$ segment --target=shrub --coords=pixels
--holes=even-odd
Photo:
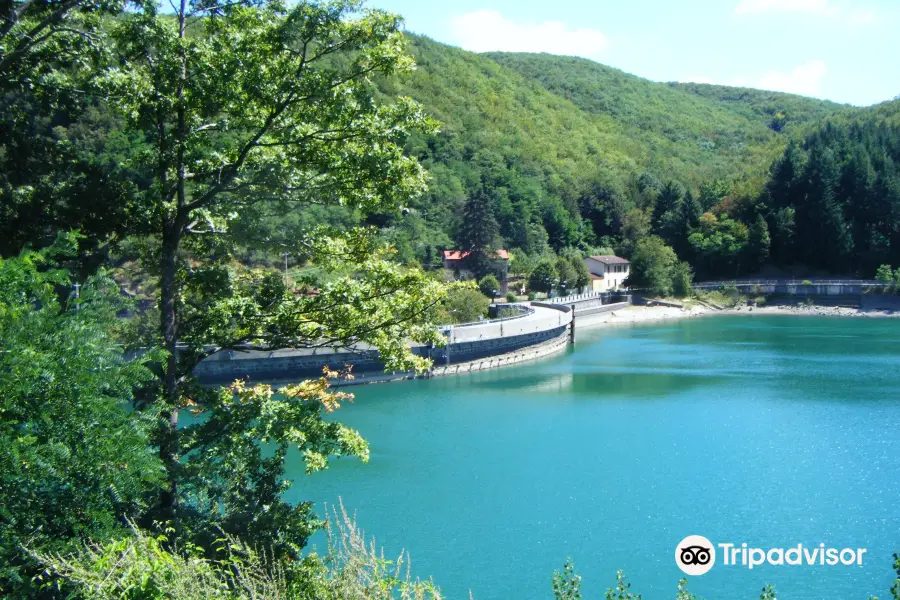
[[[511,292],[508,292],[505,297],[507,302],[512,303],[518,302],[517,301],[517,295]]]
[[[445,314],[441,321],[445,323],[464,323],[477,321],[479,317],[486,317],[490,302],[480,291],[471,287],[457,287],[450,290],[443,306]]]
[[[528,287],[531,293],[540,292],[549,293],[557,277],[557,271],[555,265],[549,259],[545,259],[538,263],[529,276],[528,281]]]
[[[682,261],[675,265],[673,270],[672,285],[673,294],[677,297],[685,298],[692,295],[693,271],[688,263]]]
[[[481,278],[478,282],[478,287],[482,294],[489,298],[493,299],[499,294],[501,287],[500,283],[494,275],[488,274]]]

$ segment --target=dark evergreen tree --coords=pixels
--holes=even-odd
[[[483,186],[479,186],[475,193],[470,196],[463,209],[463,219],[459,237],[461,248],[470,252],[468,259],[468,266],[477,276],[482,277],[492,271],[491,256],[496,249],[496,243],[499,227],[492,208],[490,200]]]

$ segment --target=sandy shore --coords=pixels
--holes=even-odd
[[[900,311],[862,310],[848,307],[806,306],[785,306],[741,307],[732,309],[716,310],[699,304],[689,308],[681,308],[658,306],[632,306],[611,312],[585,316],[576,318],[576,328],[648,322],[694,317],[712,314],[760,315],[836,316],[855,317],[900,318]]]
[[[625,324],[657,321],[700,316],[706,314],[722,312],[701,306],[697,306],[690,309],[658,306],[632,306],[606,313],[576,317],[576,329],[583,327],[591,327],[601,325]]]

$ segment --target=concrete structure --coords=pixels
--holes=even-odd
[[[520,306],[520,315],[511,317],[442,328],[448,344],[441,347],[413,346],[412,352],[433,359],[434,367],[429,376],[469,371],[528,360],[549,351],[556,351],[561,347],[556,342],[567,339],[571,316],[569,306],[559,305],[551,308]],[[239,378],[248,378],[252,381],[294,381],[321,376],[324,366],[339,371],[349,365],[357,376],[356,383],[414,377],[412,373],[383,373],[383,368],[374,349],[337,349],[308,349],[269,351],[256,349],[245,351],[220,351],[205,359],[195,368],[194,373],[203,384],[227,383]]]
[[[630,296],[619,293],[588,293],[552,299],[545,303],[540,302],[499,305],[503,308],[515,308],[519,313],[513,316],[440,328],[448,343],[440,347],[413,346],[412,351],[433,361],[432,370],[423,375],[407,372],[384,373],[377,350],[371,348],[345,349],[288,349],[273,351],[258,349],[220,351],[203,360],[193,372],[203,384],[225,384],[243,377],[255,382],[293,382],[321,376],[324,367],[339,371],[351,366],[354,380],[334,381],[334,386],[438,376],[469,372],[519,363],[563,351],[574,339],[575,317],[619,309],[630,305]]]
[[[584,263],[591,274],[591,284],[592,290],[597,292],[622,289],[624,280],[627,278],[630,272],[630,262],[623,258],[612,255],[596,255],[584,259]]]

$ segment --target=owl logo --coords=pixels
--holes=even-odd
[[[685,573],[692,576],[697,576],[705,574],[712,568],[715,563],[715,545],[703,536],[691,535],[682,540],[676,547],[675,554],[675,560],[678,567]]]

